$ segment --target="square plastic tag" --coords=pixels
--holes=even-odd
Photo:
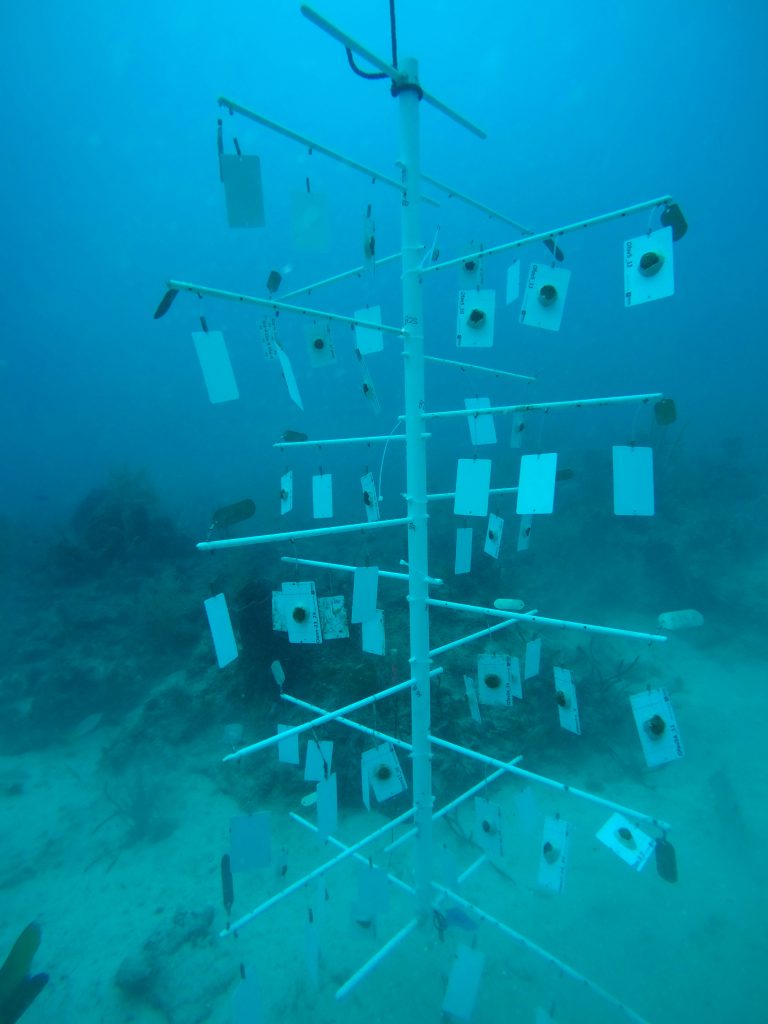
[[[316,519],[329,518],[333,518],[333,504],[332,475],[329,473],[322,473],[312,476],[313,492],[313,517]]]
[[[377,609],[374,616],[362,623],[362,648],[365,652],[383,656],[386,652],[385,643],[384,613],[382,609]]]
[[[465,690],[471,717],[477,724],[482,724],[482,721],[478,697],[477,686],[473,677],[464,675]]]
[[[457,528],[456,535],[455,566],[454,570],[456,574],[464,574],[469,572],[471,568],[473,531],[471,527],[469,528]]]
[[[512,303],[519,297],[520,289],[521,263],[516,259],[507,269],[506,280],[506,289],[505,298],[506,304]]]
[[[533,515],[527,514],[520,517],[520,524],[518,534],[517,552],[528,551],[530,544],[530,538],[533,521]]]
[[[307,332],[307,347],[312,367],[319,368],[331,365],[336,362],[336,355],[329,328],[327,326],[313,325],[312,329]]]
[[[644,756],[648,766],[653,767],[676,760],[685,756],[673,707],[667,692],[660,688],[631,696],[630,701]]]
[[[596,834],[598,839],[626,863],[636,871],[641,871],[654,851],[655,841],[619,813],[614,813]]]
[[[330,776],[333,751],[333,741],[317,741],[313,739],[307,742],[304,780],[310,782],[318,782]]]
[[[220,331],[191,332],[193,340],[203,375],[210,402],[215,404],[238,399],[239,393],[223,335]]]
[[[405,791],[408,786],[394,748],[390,743],[383,743],[371,750],[365,751],[362,756],[362,768],[377,801],[382,802]]]
[[[457,466],[457,475],[454,504],[454,513],[458,515],[485,517],[488,513],[488,503],[492,460],[476,459],[459,459]]]
[[[357,349],[364,355],[383,350],[384,346],[383,332],[374,327],[357,324],[354,329]],[[382,323],[381,307],[377,305],[354,311],[354,319],[375,325]]]
[[[377,611],[378,579],[378,567],[374,566],[366,567],[357,566],[354,572],[353,592],[351,618],[352,624],[360,624],[374,617]]]
[[[203,601],[213,641],[218,666],[222,668],[233,661],[238,657],[238,650],[227,606],[225,595],[221,593]]]
[[[266,360],[271,361],[277,360],[280,344],[277,327],[277,321],[276,317],[263,317],[259,326],[259,332],[261,341],[262,351]]]
[[[551,267],[545,264],[534,263],[530,266],[523,296],[523,301],[519,318],[520,324],[556,331],[560,328],[571,272],[563,268]]]
[[[467,417],[471,441],[473,445],[479,445],[496,444],[497,438],[493,417],[490,413],[484,415],[478,411],[474,416]],[[490,407],[490,399],[474,397],[464,399],[465,408],[480,410]]]
[[[312,252],[325,252],[328,248],[328,209],[327,198],[324,194],[303,190],[291,192],[291,214],[294,244],[299,251]]]
[[[518,515],[551,514],[553,510],[557,460],[557,453],[523,455],[521,459],[516,511]]]
[[[498,560],[504,524],[504,520],[494,514],[490,514],[485,538],[484,551],[492,557]]]
[[[270,812],[258,812],[252,815],[230,818],[230,855],[231,871],[235,873],[256,870],[268,866],[271,862]]]
[[[615,515],[653,516],[655,512],[653,470],[653,448],[632,446],[613,446],[613,457],[614,511]]]
[[[220,174],[224,186],[228,223],[231,228],[251,228],[264,226],[264,214],[263,193],[261,180],[260,159],[257,155],[220,154]]]
[[[368,522],[377,521],[380,519],[379,501],[373,474],[369,472],[361,478],[361,482],[363,502]]]
[[[672,228],[668,226],[624,242],[624,270],[625,306],[632,306],[674,295],[673,239]]]
[[[473,833],[473,840],[490,856],[498,858],[503,857],[503,844],[502,813],[499,805],[482,797],[475,797],[474,803],[475,811],[475,821]]]
[[[575,689],[570,671],[561,667],[554,667],[555,697],[561,727],[577,735],[581,735],[579,712]]]
[[[491,347],[493,342],[495,311],[495,290],[470,289],[459,292],[457,319],[457,347]]]
[[[568,824],[557,816],[549,816],[545,820],[539,856],[538,877],[538,886],[552,892],[558,894],[563,891],[568,858],[570,828]]]
[[[291,399],[302,411],[304,408],[290,360],[282,347],[278,346],[277,351],[277,357],[281,368],[281,372]]]
[[[322,635],[324,640],[348,638],[349,632],[345,602],[343,595],[337,595],[318,598],[318,606]]]

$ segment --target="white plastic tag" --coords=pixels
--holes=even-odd
[[[623,446],[613,446],[614,514],[619,515],[653,516],[655,512],[653,470],[653,451],[651,447]]]
[[[298,250],[307,252],[326,252],[329,240],[327,197],[321,193],[295,190],[291,192],[291,213],[294,244]]]
[[[229,154],[220,154],[220,175],[224,186],[228,223],[231,228],[250,228],[263,226],[265,222],[264,215],[263,193],[261,180],[260,159],[257,155]]]
[[[361,483],[364,506],[368,522],[377,521],[380,519],[379,501],[373,474],[369,472],[361,478]]]
[[[356,567],[354,573],[352,607],[350,621],[354,624],[364,623],[375,616],[377,610],[378,580],[378,566]]]
[[[524,679],[530,679],[539,675],[540,669],[541,650],[542,642],[539,637],[526,643],[524,663]]]
[[[570,271],[563,268],[551,267],[545,264],[532,263],[529,269],[519,320],[520,324],[556,331],[560,328],[570,277]]]
[[[522,698],[522,691],[519,662],[518,658],[499,653],[486,653],[478,657],[478,696],[481,704],[491,705],[512,706],[513,697]]]
[[[521,263],[516,259],[507,269],[506,280],[506,291],[505,298],[506,304],[512,303],[519,297],[520,289]]]
[[[457,528],[456,535],[455,568],[455,574],[461,574],[468,573],[471,568],[473,531],[470,526],[469,528]]]
[[[296,765],[300,764],[299,745],[299,734],[293,734],[277,742],[279,762]],[[291,726],[282,724],[278,724],[277,729],[278,734],[291,728]]]
[[[371,750],[365,751],[362,756],[362,768],[377,801],[382,802],[407,790],[407,784],[394,748],[390,743],[383,743]]]
[[[596,834],[599,840],[636,871],[641,871],[654,851],[655,841],[622,815],[618,813],[614,813]]]
[[[333,507],[332,474],[328,473],[322,473],[312,476],[313,492],[313,517],[316,519],[329,518],[333,518]]]
[[[319,781],[316,788],[317,798],[317,826],[320,837],[324,839],[336,832],[338,821],[337,777],[335,773]]]
[[[331,365],[336,362],[336,355],[329,328],[325,326],[315,325],[307,334],[307,346],[312,367],[319,368]]]
[[[277,357],[281,367],[282,375],[287,387],[290,399],[303,411],[303,403],[298,388],[293,370],[289,359],[283,348],[278,346],[277,351]]]
[[[284,515],[291,511],[293,507],[293,471],[290,470],[281,476],[280,487],[280,514]]]
[[[383,332],[374,326],[367,326],[359,323],[354,326],[356,347],[364,355],[384,350]],[[354,311],[354,319],[369,324],[380,325],[382,321],[381,314],[381,307],[377,305]]]
[[[504,520],[494,514],[490,514],[485,538],[484,551],[493,558],[498,559],[504,524]]]
[[[475,415],[467,418],[471,441],[473,445],[479,445],[496,444],[497,438],[493,417],[489,414],[483,414],[479,412]],[[464,399],[465,409],[471,409],[482,410],[490,407],[490,399],[477,397]]]
[[[238,657],[238,650],[227,606],[225,595],[221,593],[203,601],[213,641],[218,667],[222,668],[233,661]]]
[[[570,826],[558,816],[549,816],[545,820],[540,850],[538,872],[538,886],[556,894],[563,892],[568,857]]]
[[[322,643],[322,634],[320,628],[319,613],[314,583],[309,582],[283,582],[279,602],[290,643]]]
[[[469,289],[459,293],[457,317],[457,347],[491,347],[493,342],[495,311],[495,290]]]
[[[523,455],[521,459],[516,511],[518,515],[551,514],[553,510],[557,460],[557,453]]]
[[[625,306],[632,306],[674,295],[674,280],[673,239],[671,226],[668,226],[624,242],[624,270]]]
[[[450,1018],[465,1022],[471,1022],[480,988],[485,962],[485,954],[462,943],[457,946],[442,1004],[442,1013]]]
[[[481,714],[479,705],[477,687],[474,679],[470,676],[464,675],[465,690],[471,717],[477,724],[482,724]]]
[[[475,815],[475,821],[473,833],[473,839],[487,855],[501,859],[503,853],[502,813],[499,805],[482,797],[475,797],[474,803]]]
[[[530,546],[530,538],[533,521],[532,515],[528,514],[520,517],[520,525],[518,535],[517,551],[519,552],[528,550]]]
[[[251,969],[237,985],[232,998],[232,1016],[233,1024],[265,1024],[265,1018],[260,986],[256,975]]]
[[[454,513],[458,515],[485,517],[488,513],[488,503],[492,460],[476,459],[458,459],[454,506]]]
[[[307,742],[304,776],[304,780],[310,782],[318,782],[330,776],[333,751],[333,742],[325,740],[317,741],[312,739]]]
[[[514,449],[518,449],[522,448],[523,438],[525,427],[525,419],[523,413],[517,412],[512,415],[512,428],[510,438],[510,447]]]
[[[555,698],[558,709],[560,723],[561,727],[577,735],[581,734],[578,705],[570,671],[561,667],[554,667]]]
[[[355,348],[356,356],[360,365],[362,376],[362,394],[370,403],[377,414],[380,412],[380,404],[377,396],[372,378],[367,368],[362,354],[358,348]]]
[[[318,598],[318,609],[323,640],[340,639],[345,639],[349,637],[349,632],[345,602],[342,595],[331,596]]]
[[[193,340],[203,375],[210,402],[214,404],[239,399],[239,393],[223,335],[218,331],[191,332]]]
[[[278,352],[280,345],[277,328],[277,321],[275,317],[265,317],[260,321],[259,330],[262,349],[264,356],[267,361],[275,361],[278,357]]]
[[[385,653],[385,639],[384,616],[383,610],[377,609],[373,617],[362,623],[362,648],[365,652],[383,656]]]
[[[230,819],[230,860],[232,873],[236,873],[256,870],[268,866],[271,862],[270,813],[265,811],[246,816],[239,816]]]
[[[669,695],[664,689],[660,688],[631,696],[630,701],[644,756],[648,766],[653,767],[676,760],[685,756],[674,711]]]

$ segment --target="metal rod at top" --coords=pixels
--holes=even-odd
[[[408,83],[407,75],[402,71],[380,57],[329,21],[308,5],[303,4],[300,9],[302,14],[310,21],[344,46],[387,76],[397,87]],[[419,86],[419,91],[422,98],[433,107],[483,140],[487,136],[484,130],[451,108]]]

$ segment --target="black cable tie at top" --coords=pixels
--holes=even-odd
[[[423,99],[423,89],[416,83],[405,82],[401,83],[393,82],[391,88],[391,96],[396,97],[401,93],[407,91],[415,91],[419,100]]]

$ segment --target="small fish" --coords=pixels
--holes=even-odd
[[[308,436],[304,433],[286,428],[281,435],[282,440],[289,443],[302,442],[308,440]]]

